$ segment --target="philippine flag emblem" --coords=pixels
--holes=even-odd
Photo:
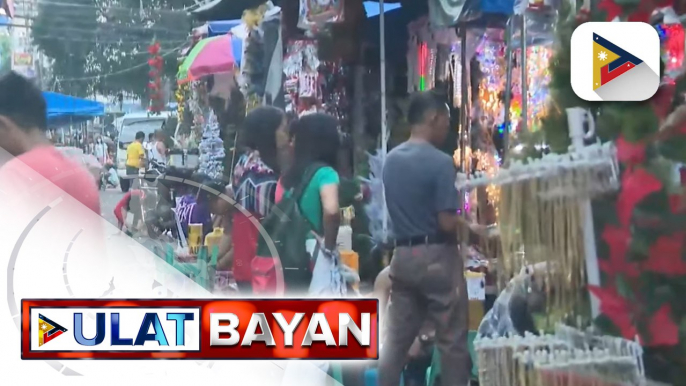
[[[651,98],[658,89],[660,80],[659,74],[660,46],[659,36],[653,27],[645,23],[623,22],[598,23],[593,22],[581,24],[572,35],[571,69],[572,87],[580,98],[590,101],[641,101]]]
[[[49,319],[43,315],[39,313],[38,332],[38,343],[39,347],[61,335],[68,330],[67,329]]]

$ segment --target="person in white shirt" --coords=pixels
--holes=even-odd
[[[149,158],[151,162],[151,167],[159,167],[163,168],[166,167],[167,157],[167,149],[164,140],[165,136],[163,130],[157,130],[154,134],[154,141],[150,141],[151,144],[149,152]]]
[[[147,159],[151,159],[151,155],[150,153],[154,144],[155,140],[154,139],[154,133],[150,133],[148,137],[148,140],[143,142],[143,147],[145,150]]]

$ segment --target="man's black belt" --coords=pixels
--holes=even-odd
[[[395,240],[394,245],[397,247],[405,247],[422,245],[454,243],[450,238],[440,234],[432,235],[417,236],[406,238],[400,238]]]

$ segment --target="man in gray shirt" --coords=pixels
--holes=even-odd
[[[441,382],[443,386],[468,385],[471,365],[467,342],[468,302],[462,262],[458,253],[456,238],[458,225],[462,222],[457,213],[459,206],[458,193],[455,187],[456,170],[451,157],[436,148],[444,142],[449,130],[450,115],[448,106],[440,96],[431,92],[422,92],[412,95],[408,111],[408,121],[412,128],[411,138],[391,151],[387,157],[383,173],[386,201],[395,236],[395,251],[390,267],[391,297],[387,323],[388,333],[380,355],[379,382],[380,386],[398,386],[408,351],[425,321],[430,320],[436,328],[436,344],[441,355]]]

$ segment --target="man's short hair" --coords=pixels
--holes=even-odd
[[[136,133],[135,139],[138,140],[144,140],[145,138],[145,133],[142,131],[140,131]]]
[[[15,72],[12,71],[0,78],[0,115],[4,116],[13,121],[16,125],[25,130],[36,129],[43,131],[47,131],[47,111],[46,102],[40,90],[31,81]]]
[[[423,91],[414,93],[410,98],[407,116],[408,122],[411,125],[416,125],[422,123],[427,113],[431,111],[443,111],[447,109],[445,98],[441,95],[434,91]]]

